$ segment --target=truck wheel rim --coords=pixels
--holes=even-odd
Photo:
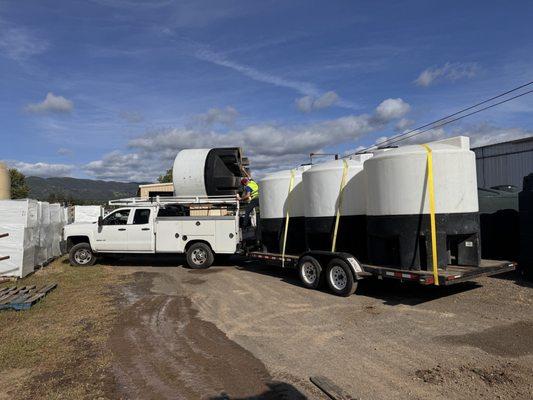
[[[346,273],[343,268],[337,265],[335,265],[330,269],[329,278],[332,285],[335,289],[340,291],[345,289],[347,285],[347,277]]]
[[[205,251],[201,249],[194,249],[192,253],[192,259],[194,263],[199,265],[204,263],[206,261],[207,255]]]
[[[91,261],[92,255],[88,250],[84,249],[79,249],[81,250],[77,250],[74,256],[75,259],[78,264],[82,264],[83,265],[88,263]]]
[[[316,281],[317,277],[317,272],[315,266],[310,262],[305,262],[302,267],[302,276],[305,282],[309,284],[312,284]]]

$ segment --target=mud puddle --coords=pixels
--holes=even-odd
[[[199,319],[188,298],[178,295],[153,294],[150,290],[152,281],[158,274],[135,274],[135,282],[125,294],[129,301],[122,302],[120,315],[109,342],[109,347],[114,359],[113,369],[118,385],[118,392],[123,398],[138,399],[305,399],[303,395],[290,384],[274,381],[262,362],[251,353],[232,341],[213,324]],[[136,292],[132,297],[131,288]]]

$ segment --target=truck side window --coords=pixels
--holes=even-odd
[[[104,219],[102,224],[105,225],[126,225],[127,223],[130,211],[131,210],[127,209],[125,210],[118,210],[114,212],[109,215]]]
[[[133,224],[147,224],[149,223],[150,213],[150,209],[136,209],[135,212],[133,220]]]

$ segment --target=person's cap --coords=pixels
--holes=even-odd
[[[249,182],[249,178],[244,177],[244,178],[241,179],[241,184],[245,185]]]

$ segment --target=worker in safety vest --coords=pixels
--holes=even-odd
[[[252,179],[248,177],[241,178],[241,183],[244,187],[244,192],[243,196],[238,197],[242,201],[249,201],[245,208],[245,212],[243,224],[243,227],[247,227],[250,223],[250,215],[253,209],[259,206],[259,185]]]

